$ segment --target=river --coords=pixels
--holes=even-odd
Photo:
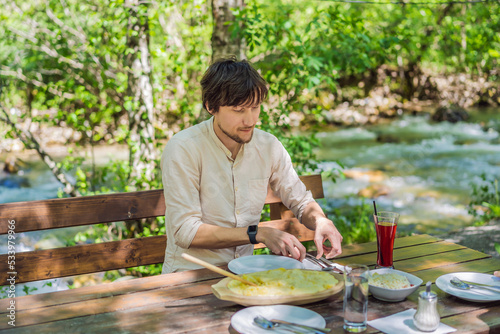
[[[500,114],[498,110],[470,111],[471,119],[467,122],[453,123],[443,122],[437,123],[424,116],[413,117],[407,116],[396,120],[375,125],[334,130],[317,134],[323,146],[316,155],[322,161],[321,166],[324,170],[338,167],[334,160],[340,160],[351,177],[335,182],[325,182],[326,197],[337,207],[353,205],[361,201],[357,194],[367,188],[387,194],[376,198],[378,209],[394,211],[401,213],[399,231],[439,234],[471,224],[472,217],[468,212],[467,206],[470,202],[473,184],[480,184],[482,173],[500,179],[500,173]],[[364,200],[371,201],[372,197]]]

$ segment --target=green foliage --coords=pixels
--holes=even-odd
[[[128,272],[135,276],[141,277],[144,276],[149,276],[161,274],[162,270],[162,265],[160,264],[156,264],[158,265],[152,265],[135,267],[127,269]]]
[[[475,219],[475,225],[483,225],[491,221],[491,220],[500,218],[500,192],[498,179],[482,173],[481,177],[481,181],[476,183],[471,184],[472,190],[471,199],[468,207],[468,211]]]
[[[339,178],[341,179],[345,179],[345,175],[344,175],[343,171],[345,167],[343,163],[337,160],[335,162],[338,167],[337,166],[332,168],[328,170],[326,170],[321,173],[323,181],[328,179],[335,183]]]
[[[233,25],[234,29],[243,26],[241,34],[246,40],[249,49],[248,58],[252,59],[270,85],[269,90],[270,95],[267,112],[262,115],[261,128],[274,134],[281,140],[293,158],[299,172],[317,171],[314,150],[320,143],[314,136],[297,135],[291,134],[290,116],[294,113],[300,113],[311,123],[322,121],[322,111],[332,106],[322,105],[319,98],[322,92],[336,92],[338,88],[338,77],[359,74],[376,67],[386,57],[380,41],[372,36],[366,28],[360,15],[346,12],[342,7],[308,2],[293,2],[293,6],[283,6],[265,1],[250,1],[244,9],[236,14],[238,24]]]
[[[31,287],[27,285],[24,285],[23,287],[23,291],[26,295],[30,295],[33,292],[37,291],[39,289],[35,287]]]
[[[254,249],[253,254],[256,255],[272,255],[272,253],[269,248],[265,247],[266,248]]]
[[[3,299],[8,298],[9,294],[9,290],[10,286],[8,285],[4,285],[6,286],[0,286],[0,299]]]
[[[0,21],[3,26],[9,28],[2,31],[5,37],[12,41],[4,53],[0,54],[2,63],[7,65],[10,70],[25,75],[21,81],[11,77],[11,84],[17,87],[17,94],[26,94],[25,98],[30,104],[29,108],[48,111],[44,114],[23,113],[22,117],[36,121],[73,128],[82,134],[82,141],[99,139],[105,135],[108,125],[112,126],[123,111],[118,92],[124,90],[125,81],[121,79],[126,71],[120,59],[125,43],[125,29],[119,28],[126,17],[102,3],[88,3],[68,0],[64,9],[58,1],[36,2],[28,6],[13,3],[9,5],[12,14]],[[81,14],[75,17],[67,17],[68,12]],[[10,29],[13,24],[20,29]],[[17,50],[23,50],[20,55]],[[15,6],[21,10],[14,10]]]
[[[296,111],[311,116],[313,110],[320,110],[314,118],[321,120],[321,110],[332,108],[332,99],[323,97],[333,94],[335,104],[354,97],[362,97],[369,92],[373,74],[376,69],[395,69],[407,71],[405,80],[410,80],[424,68],[449,73],[464,72],[482,76],[492,81],[496,81],[499,54],[500,40],[499,2],[476,5],[457,4],[434,6],[348,4],[331,2],[301,1],[276,1],[254,0],[248,2],[245,10],[238,12],[237,19],[242,22],[243,32],[249,47],[248,56],[259,64],[263,74],[271,84],[271,92],[280,98],[276,100],[281,115],[283,110]],[[386,84],[395,91],[404,92],[408,81],[397,78],[386,77]],[[348,85],[358,90],[357,95],[349,95]],[[363,92],[358,86],[361,82],[365,88]]]
[[[374,224],[372,220],[373,208],[368,204],[363,202],[362,204],[344,210],[336,208],[325,208],[325,211],[330,219],[334,222],[337,228],[343,237],[343,244],[362,243],[376,240],[376,233]]]

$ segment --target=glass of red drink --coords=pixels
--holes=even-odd
[[[393,249],[399,215],[398,213],[390,212],[378,212],[374,217],[375,224],[376,228],[377,240],[377,264],[376,268],[394,268],[393,263]]]

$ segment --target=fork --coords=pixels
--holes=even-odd
[[[306,253],[306,258],[310,260],[312,262],[318,265],[323,269],[329,267],[323,262],[312,255],[308,253]]]
[[[262,316],[258,316],[254,318],[254,323],[260,327],[264,329],[272,329],[279,328],[297,334],[324,334],[331,330],[327,328],[318,328],[304,325],[296,324],[284,321],[276,320],[269,320]]]
[[[280,326],[280,324],[276,323],[273,322],[261,316],[256,316],[253,321],[256,325],[265,330],[269,330],[278,329],[278,327],[286,331],[291,332],[295,334],[307,334],[312,332],[310,331],[306,332],[302,330],[300,330],[296,328],[287,328],[286,325]]]
[[[343,273],[343,271],[342,270],[331,263],[329,263],[322,259],[323,258],[318,259],[312,255],[308,253],[306,253],[306,258],[307,258],[312,262],[318,265],[322,268],[322,271],[334,271],[339,273]]]

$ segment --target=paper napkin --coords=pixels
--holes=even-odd
[[[402,312],[397,313],[387,317],[381,318],[366,322],[371,326],[385,333],[390,334],[395,334],[406,333],[404,334],[422,333],[443,334],[452,332],[456,331],[456,329],[447,325],[440,323],[439,327],[434,331],[432,332],[425,332],[419,331],[416,327],[413,322],[413,317],[416,312],[416,309],[409,309]]]

